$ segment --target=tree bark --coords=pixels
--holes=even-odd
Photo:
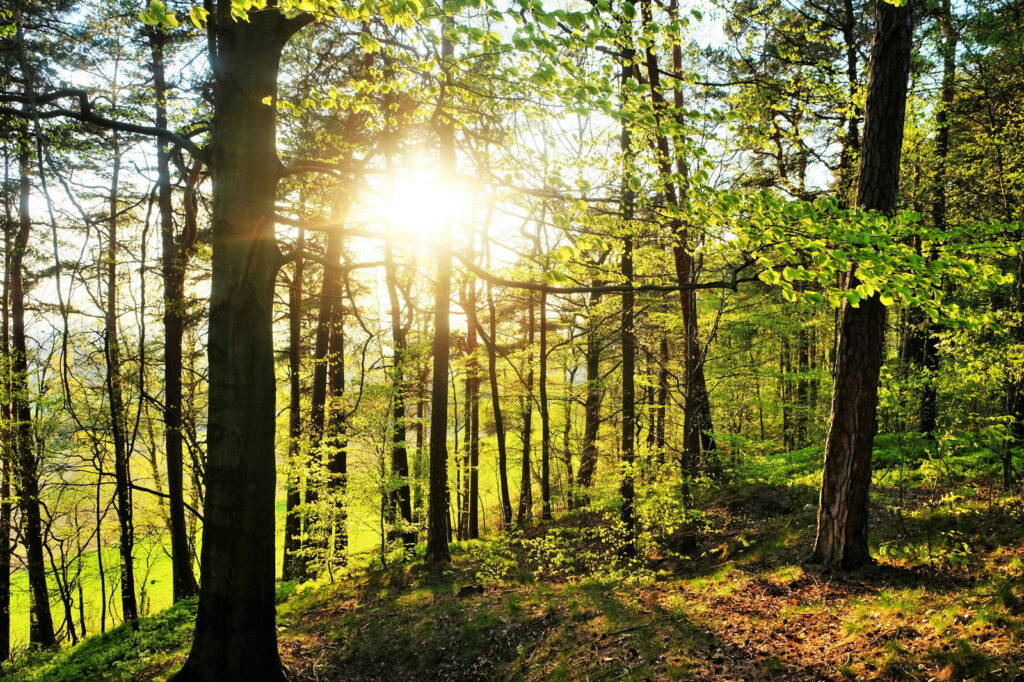
[[[120,585],[123,620],[134,629],[138,624],[138,609],[136,595],[134,567],[134,534],[131,472],[127,438],[117,314],[118,289],[117,284],[117,233],[118,197],[121,153],[117,133],[114,133],[112,177],[109,199],[108,243],[105,256],[106,284],[104,347],[106,370],[106,384],[110,421],[110,429],[115,459],[115,504],[119,525]]]
[[[517,513],[517,523],[521,529],[527,526],[532,522],[533,505],[531,455],[534,376],[532,360],[529,356],[529,351],[534,345],[536,327],[533,294],[528,291],[527,332],[526,343],[528,351],[526,361],[528,365],[525,375],[525,394],[522,413],[522,454],[521,465],[520,494]]]
[[[542,519],[548,520],[552,519],[550,474],[550,418],[547,389],[547,365],[548,361],[547,298],[546,292],[541,292],[540,301],[540,337],[539,360],[539,406],[542,432],[541,437],[541,481]]]
[[[435,326],[432,347],[433,365],[429,451],[429,473],[428,530],[426,562],[435,571],[450,563],[449,541],[448,484],[448,461],[447,442],[448,420],[448,380],[450,345],[449,313],[450,307],[452,258],[451,243],[451,224],[446,220],[441,231],[438,247],[435,292]],[[450,188],[454,179],[456,167],[455,132],[453,121],[446,119],[439,126],[440,168],[443,183]],[[441,97],[444,102],[450,82],[454,47],[446,33],[442,39],[441,54],[444,76]]]
[[[631,288],[622,293],[621,349],[622,353],[621,374],[621,466],[619,491],[621,498],[620,518],[624,528],[625,540],[622,550],[623,556],[632,557],[636,555],[635,487],[634,481],[635,447],[635,367],[636,345],[634,330],[634,316],[635,294]],[[631,233],[635,207],[635,193],[629,182],[632,174],[628,165],[632,152],[632,136],[628,124],[624,119],[620,131],[620,150],[627,166],[623,170],[623,176],[621,200],[622,228],[625,233],[620,264],[620,270],[629,288],[633,283],[633,240]],[[633,68],[632,63],[635,53],[633,46],[632,27],[624,20],[620,32],[624,40],[620,76],[621,95],[624,107],[627,100]]]
[[[587,329],[585,355],[586,376],[587,380],[584,408],[584,429],[581,456],[577,477],[576,507],[589,505],[589,491],[593,484],[598,457],[597,442],[600,426],[600,410],[603,393],[599,380],[602,345],[595,317],[594,308],[599,300],[599,295],[593,292],[590,296],[590,318],[587,323]]]
[[[501,406],[497,369],[497,334],[496,308],[493,293],[493,285],[487,282],[488,323],[489,327],[489,338],[485,338],[485,343],[487,347],[488,369],[493,417],[495,422],[495,431],[498,455],[498,466],[499,492],[503,525],[507,529],[511,526],[513,515],[508,482],[506,433]]]
[[[182,341],[185,324],[184,280],[188,257],[195,238],[194,220],[188,222],[179,240],[175,235],[169,153],[165,141],[157,140],[156,152],[157,168],[157,201],[161,234],[164,299],[164,396],[163,417],[165,428],[165,451],[168,491],[168,504],[172,567],[172,597],[174,601],[195,596],[199,590],[193,568],[193,557],[188,541],[184,502],[182,418]],[[154,82],[155,124],[162,129],[167,127],[167,93],[164,50],[167,34],[158,28],[147,32],[151,50]]]
[[[392,406],[391,473],[400,480],[390,494],[390,504],[403,525],[401,536],[404,548],[409,551],[415,546],[417,537],[413,524],[409,475],[408,449],[406,443],[407,426],[405,392],[405,364],[407,360],[407,330],[402,321],[402,314],[398,290],[397,270],[394,261],[392,244],[389,240],[385,245],[385,277],[388,290],[393,349],[392,384],[393,389]]]
[[[18,156],[19,178],[19,221],[10,258],[11,383],[11,409],[15,421],[13,426],[15,487],[22,524],[22,541],[25,547],[30,599],[30,644],[51,648],[56,642],[50,605],[45,566],[41,513],[39,476],[29,396],[25,321],[24,256],[27,249],[32,223],[30,211],[31,188],[30,175],[30,141],[26,127],[21,127]]]
[[[288,475],[286,487],[285,534],[283,552],[282,576],[285,581],[303,578],[303,567],[300,559],[302,522],[299,508],[301,504],[300,465],[302,428],[300,375],[302,351],[301,333],[302,309],[305,263],[302,253],[305,247],[305,231],[300,229],[296,245],[298,254],[289,288],[288,305],[289,337],[289,404]]]
[[[274,234],[274,208],[280,165],[276,152],[276,88],[281,54],[287,39],[309,18],[307,14],[289,20],[275,10],[252,12],[246,22],[231,19],[231,2],[219,0],[211,16],[214,111],[209,152],[213,189],[213,254],[209,338],[209,405],[208,446],[199,603],[193,644],[186,664],[174,679],[179,681],[284,680],[284,673],[277,649],[275,619],[275,384],[272,331],[274,286],[280,257]]]
[[[844,571],[872,562],[868,546],[868,512],[872,449],[875,430],[879,371],[883,361],[886,310],[877,293],[854,306],[843,304],[830,423],[825,449],[825,459],[817,522],[817,535],[810,561]],[[872,45],[865,113],[864,135],[856,203],[862,208],[891,215],[897,204],[901,150],[913,32],[912,0],[898,8],[884,1],[877,2],[875,34]],[[851,288],[858,284],[854,268],[849,278]]]

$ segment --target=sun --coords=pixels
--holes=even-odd
[[[446,186],[439,178],[437,173],[424,170],[416,170],[405,174],[398,174],[386,180],[386,187],[374,205],[369,207],[369,215],[372,220],[380,221],[387,230],[397,234],[403,238],[420,239],[435,243],[442,237],[446,227],[451,228],[453,234],[457,234],[459,225],[465,218],[471,204],[462,188]]]

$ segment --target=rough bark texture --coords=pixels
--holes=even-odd
[[[876,426],[878,379],[882,362],[886,311],[878,295],[860,301],[859,306],[843,305],[837,355],[830,425],[825,448],[825,459],[818,513],[817,536],[810,561],[839,569],[851,569],[871,562],[868,546],[868,493],[871,480],[871,455]],[[896,209],[908,77],[912,42],[912,1],[899,8],[881,1],[877,6],[875,34],[872,47],[865,112],[864,137],[856,203],[862,208],[887,213]],[[856,273],[850,272],[850,287],[857,285]]]
[[[175,678],[179,681],[284,680],[276,640],[274,587],[275,389],[272,333],[273,290],[280,256],[275,239],[273,212],[280,165],[276,153],[275,97],[281,50],[301,19],[287,20],[275,10],[252,12],[247,21],[232,21],[229,1],[217,2],[211,28],[213,40],[214,107],[209,158],[213,184],[213,251],[209,338],[209,430],[199,603],[193,645],[185,665]]]

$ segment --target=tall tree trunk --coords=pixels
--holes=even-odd
[[[704,371],[704,354],[700,341],[696,292],[692,290],[680,289],[680,303],[684,335],[685,383],[683,457],[685,476],[694,476],[699,464],[703,464],[714,477],[719,473],[710,402]],[[671,181],[673,153],[666,134],[660,133],[655,141],[660,171],[665,179],[665,195],[668,202],[684,207],[687,200],[688,165],[679,150],[675,150],[675,174],[684,181],[678,187]],[[670,224],[674,239],[672,250],[676,278],[681,285],[688,285],[694,282],[695,269],[688,228],[683,220],[673,219]],[[651,43],[645,53],[651,99],[656,118],[667,118],[669,113],[660,85],[660,70],[655,46]],[[673,98],[675,125],[683,126],[682,112],[684,104],[681,86],[683,79],[681,46],[672,44]],[[651,24],[653,19],[650,0],[642,4],[644,23]],[[670,0],[669,11],[674,17],[678,12],[678,0]]]
[[[115,457],[115,504],[119,525],[120,583],[123,620],[134,628],[138,626],[138,609],[136,595],[133,557],[134,551],[134,535],[131,473],[127,437],[117,317],[117,263],[118,249],[117,228],[119,179],[121,152],[116,132],[113,136],[113,149],[114,157],[111,188],[108,203],[109,213],[107,250],[105,255],[106,285],[104,347],[106,366],[106,385],[110,418],[110,425]]]
[[[433,364],[429,453],[429,472],[428,529],[426,564],[436,570],[449,563],[448,465],[447,439],[448,423],[448,381],[450,342],[449,320],[452,264],[451,237],[452,225],[446,220],[439,235],[435,292],[435,326],[432,346]],[[440,168],[443,185],[451,187],[456,169],[455,130],[452,120],[444,120],[439,126]],[[443,101],[447,97],[455,48],[446,33],[442,39],[441,54],[444,76],[441,97]]]
[[[391,473],[399,481],[390,494],[390,504],[397,513],[396,520],[400,518],[403,528],[401,535],[403,546],[409,551],[415,546],[417,535],[413,526],[408,455],[406,440],[407,428],[405,390],[405,364],[407,360],[407,332],[402,320],[402,313],[398,291],[397,269],[394,260],[392,243],[385,242],[385,277],[388,290],[393,349],[392,374],[392,427],[391,450]]]
[[[209,337],[209,427],[199,604],[193,644],[184,667],[175,678],[179,681],[284,680],[284,673],[277,649],[275,619],[275,395],[273,325],[273,293],[280,256],[274,234],[274,208],[280,165],[276,152],[276,88],[281,52],[290,35],[312,17],[304,14],[289,20],[275,10],[252,12],[246,21],[233,21],[230,1],[218,0],[210,19],[214,104],[209,155],[213,186],[213,250]]]
[[[337,331],[338,309],[341,305],[341,264],[343,236],[339,231],[332,231],[327,236],[314,342],[312,387],[310,401],[310,427],[311,457],[308,466],[312,476],[306,484],[305,501],[307,532],[303,534],[306,544],[297,562],[303,578],[309,579],[315,577],[317,564],[328,561],[329,536],[333,523],[332,500],[322,501],[320,496],[332,486],[328,463],[334,459],[330,435],[327,427],[331,408],[328,404],[329,383],[333,368],[337,362],[332,347]],[[335,218],[341,214],[341,210],[335,210]]]
[[[655,440],[656,460],[659,465],[664,464],[666,460],[666,422],[669,391],[669,382],[668,365],[670,360],[669,345],[667,335],[662,335],[659,346],[658,391],[656,420],[655,427]]]
[[[622,498],[620,516],[626,537],[622,552],[626,557],[634,557],[636,552],[635,486],[634,482],[635,444],[635,368],[636,342],[634,332],[634,313],[635,295],[631,288],[622,293],[621,349],[622,353],[621,380],[621,466],[619,491]],[[629,181],[633,173],[628,166],[623,169],[623,180],[621,192],[621,212],[625,234],[620,264],[620,270],[627,286],[633,287],[633,241],[632,234],[636,195]],[[624,20],[619,32],[624,41],[620,75],[621,96],[624,109],[628,98],[635,54],[633,46],[632,26]],[[620,132],[620,150],[627,165],[632,156],[632,135],[628,124],[624,119]]]
[[[476,281],[471,279],[468,284],[465,310],[467,317],[467,331],[466,350],[468,358],[466,371],[467,401],[466,407],[468,431],[466,445],[468,454],[467,517],[467,534],[470,539],[479,538],[479,427],[480,419],[479,406],[480,384],[479,367],[476,356],[478,346],[477,335],[477,302]]]
[[[10,193],[6,191],[3,196],[4,206],[4,276],[0,306],[0,363],[0,388],[4,396],[0,411],[2,422],[0,429],[0,464],[2,468],[0,475],[0,662],[8,660],[11,652],[10,614],[12,539],[12,520],[13,504],[11,494],[12,471],[16,455],[16,445],[11,398],[13,394],[10,347],[10,323],[12,240],[17,223],[14,218]],[[4,164],[4,185],[9,187],[9,158],[5,153]]]
[[[947,227],[947,159],[950,147],[950,130],[949,113],[955,98],[956,72],[957,34],[952,24],[951,0],[941,0],[939,22],[942,34],[941,50],[943,65],[943,71],[940,98],[941,102],[936,113],[936,161],[934,202],[932,207],[934,225],[937,230],[944,231]],[[923,368],[928,373],[923,388],[919,413],[919,430],[933,437],[937,427],[937,397],[935,373],[938,369],[938,326],[926,317],[923,327]]]
[[[576,506],[586,506],[589,502],[589,490],[593,485],[598,456],[597,443],[600,425],[600,410],[603,393],[599,379],[602,343],[599,334],[598,325],[595,319],[594,308],[599,300],[598,293],[591,293],[590,298],[590,316],[587,322],[586,344],[585,351],[586,391],[584,407],[584,429],[581,456],[577,479],[577,494]]]
[[[11,400],[14,423],[13,427],[15,487],[22,524],[22,541],[25,547],[30,599],[30,644],[51,648],[56,643],[46,575],[39,489],[39,475],[29,395],[25,319],[24,260],[32,225],[30,210],[31,191],[30,172],[30,141],[27,130],[24,126],[20,132],[18,159],[19,175],[19,223],[10,257],[11,380],[12,389]]]
[[[497,369],[497,341],[496,337],[497,329],[496,310],[492,284],[488,282],[487,287],[488,318],[489,332],[485,342],[487,347],[488,369],[492,408],[495,424],[495,431],[498,455],[498,467],[499,493],[504,529],[511,527],[513,515],[508,482],[506,433],[501,406]]]
[[[876,426],[878,379],[883,358],[886,309],[876,293],[855,307],[844,303],[837,351],[831,420],[825,448],[825,460],[818,512],[817,535],[810,561],[835,568],[851,569],[871,562],[868,545],[868,512],[872,449]],[[864,137],[856,203],[862,208],[891,215],[897,204],[901,150],[913,29],[912,0],[899,7],[881,1],[877,3],[875,33],[872,45],[865,113]],[[856,271],[850,270],[849,286],[857,286]]]
[[[846,208],[852,199],[855,186],[858,155],[860,151],[860,123],[861,111],[854,103],[858,101],[859,81],[859,57],[860,45],[856,35],[858,11],[854,5],[854,0],[843,0],[843,8],[841,30],[846,60],[846,74],[847,95],[850,108],[844,122],[845,129],[841,134],[841,148],[837,174],[837,192],[839,205]]]
[[[329,525],[324,528],[330,532],[324,538],[325,559],[330,567],[347,564],[348,537],[347,520],[347,477],[348,467],[347,418],[342,401],[346,385],[345,361],[344,306],[340,295],[331,308],[330,325],[328,388],[328,398],[325,406],[323,443],[325,444],[327,481]]]
[[[521,465],[520,494],[517,515],[517,523],[522,528],[527,526],[531,523],[533,510],[531,454],[534,375],[532,360],[528,355],[535,341],[535,318],[534,301],[532,292],[527,292],[528,300],[527,323],[527,356],[526,361],[528,365],[525,376],[525,397],[523,402],[522,419],[522,454]]]
[[[552,519],[551,500],[550,469],[550,417],[548,401],[547,386],[548,343],[547,334],[547,292],[542,290],[540,298],[540,337],[539,360],[539,405],[542,431],[541,440],[541,481],[542,519],[548,520]]]
[[[193,559],[188,541],[184,503],[182,417],[182,341],[185,323],[184,279],[188,256],[195,238],[194,217],[191,225],[187,223],[179,241],[175,236],[170,161],[167,145],[163,140],[158,140],[156,149],[157,171],[157,202],[160,223],[164,296],[164,400],[163,413],[168,491],[167,489],[172,565],[172,597],[174,601],[196,596],[198,587],[193,568]],[[158,28],[147,31],[150,46],[154,81],[155,123],[158,128],[167,128],[167,94],[164,48],[167,34]]]
[[[303,566],[298,556],[301,549],[302,520],[299,508],[301,504],[300,470],[304,467],[300,464],[302,428],[300,371],[302,353],[301,330],[305,260],[303,254],[305,247],[305,231],[300,229],[296,244],[297,256],[292,277],[289,284],[288,307],[289,335],[289,396],[288,459],[286,488],[285,532],[283,552],[282,577],[286,580],[302,579]]]

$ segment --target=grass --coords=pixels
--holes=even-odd
[[[800,473],[787,483],[746,473],[730,485],[705,493],[697,520],[697,550],[672,552],[673,533],[644,533],[642,559],[626,564],[619,559],[614,504],[568,514],[527,532],[453,545],[452,569],[439,581],[418,562],[382,564],[363,554],[337,583],[283,584],[278,592],[281,655],[296,680],[469,679],[565,680],[814,680],[837,679],[922,680],[1013,680],[1024,676],[1024,499],[974,481],[957,489],[955,498],[925,480],[903,491],[883,484],[873,492],[871,543],[879,565],[846,576],[823,573],[802,564],[815,530],[814,490]],[[164,679],[179,665],[187,650],[194,605],[186,603],[147,618],[137,633],[119,629],[70,649],[23,658],[7,680]],[[777,458],[790,474],[815,465],[814,453]],[[768,457],[755,464],[760,472],[773,471]],[[669,517],[648,508],[649,518]]]

